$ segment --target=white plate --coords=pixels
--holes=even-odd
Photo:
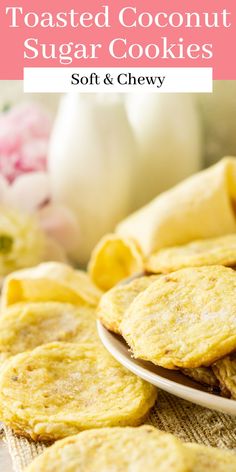
[[[133,359],[127,345],[121,337],[109,332],[98,320],[97,323],[98,332],[101,340],[105,347],[111,354],[114,358],[128,369],[138,376],[165,391],[184,399],[208,408],[233,415],[236,415],[236,401],[224,398],[207,392],[205,388],[177,371],[173,371],[156,366],[154,364],[147,362]]]

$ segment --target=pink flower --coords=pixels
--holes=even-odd
[[[69,209],[51,204],[50,180],[47,171],[47,152],[51,126],[51,120],[48,114],[36,104],[21,104],[0,115],[0,204],[9,207],[32,214],[36,213],[43,229],[48,236],[49,246],[49,259],[65,260],[65,254],[73,250],[78,241],[78,225],[74,215]]]
[[[31,172],[40,171],[46,171],[47,165],[47,150],[51,127],[51,119],[47,112],[37,105],[28,103],[30,104],[19,104],[8,111],[0,113],[0,174],[11,184],[20,175]]]

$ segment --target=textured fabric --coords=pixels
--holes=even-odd
[[[175,397],[159,390],[159,395],[158,400],[151,412],[147,421],[149,423],[160,429],[174,434],[183,440],[222,448],[236,449],[236,417],[216,412],[188,402]],[[47,447],[42,443],[37,443],[16,436],[9,427],[5,427],[4,429],[9,451],[11,455],[15,472],[22,472],[27,465],[39,454]]]
[[[217,412],[197,405],[178,398],[161,391],[159,391],[159,398],[150,415],[149,419],[149,423],[164,431],[169,432],[177,436],[182,440],[186,442],[194,442],[210,446],[233,449],[236,448],[236,417]]]
[[[44,450],[46,446],[42,443],[37,443],[29,440],[25,438],[16,436],[10,428],[5,426],[4,431],[8,446],[10,455],[11,455],[13,466],[15,472],[19,472],[23,471],[26,466],[38,455]]]

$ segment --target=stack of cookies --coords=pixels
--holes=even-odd
[[[101,293],[92,283],[87,274],[75,270],[66,265],[55,263],[45,263],[35,268],[14,273],[6,279],[2,297],[2,311],[0,319],[0,355],[2,362],[0,377],[0,418],[18,434],[36,440],[53,441],[92,428],[118,426],[136,426],[144,421],[157,396],[156,388],[137,377],[124,368],[109,355],[100,342],[97,334],[95,309]]]
[[[216,238],[196,241],[186,245],[163,249],[151,255],[145,262],[146,275],[112,288],[101,297],[97,312],[99,318],[108,329],[123,336],[130,348],[134,357],[148,361],[168,369],[179,369],[186,375],[207,386],[212,390],[225,396],[236,399],[236,272],[233,268],[236,264],[236,233]]]
[[[0,323],[0,420],[12,428],[15,433],[37,441],[56,442],[26,468],[27,472],[142,472],[145,467],[152,472],[236,472],[236,456],[233,452],[192,444],[184,444],[172,435],[159,431],[151,426],[143,425],[157,397],[157,389],[125,369],[103,348],[96,331],[96,317],[100,319],[105,327],[123,337],[134,357],[168,369],[180,371],[218,394],[236,399],[236,270],[236,160],[228,157],[209,169],[192,177],[155,200],[119,225],[115,234],[105,236],[93,251],[87,274],[62,264],[48,263],[12,274],[6,279],[3,287]],[[132,275],[132,280],[123,280]]]
[[[218,472],[233,472],[236,468],[236,457],[234,453],[192,444],[184,444],[174,436],[160,431],[150,425],[138,426],[144,423],[158,395],[155,388],[128,371],[114,360],[101,345],[96,330],[96,310],[103,322],[116,332],[120,333],[128,319],[132,322],[132,316],[128,315],[133,305],[160,282],[163,275],[149,275],[135,279],[128,284],[116,287],[104,294],[95,287],[87,275],[62,264],[46,263],[35,268],[14,273],[6,279],[2,296],[2,311],[0,319],[0,353],[1,359],[0,382],[0,418],[17,434],[34,440],[47,442],[49,447],[27,467],[26,472],[95,472],[117,472],[142,471],[145,466],[151,472],[207,472],[211,468]]]

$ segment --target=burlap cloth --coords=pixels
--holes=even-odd
[[[159,390],[159,396],[156,404],[149,415],[147,422],[162,430],[173,433],[184,441],[195,442],[218,447],[231,449],[236,448],[236,417],[234,417],[210,410],[188,402]],[[36,443],[16,436],[9,427],[5,427],[4,431],[10,454],[12,458],[14,470],[17,472],[22,472],[27,465],[39,454],[43,451],[46,446],[42,443]]]

